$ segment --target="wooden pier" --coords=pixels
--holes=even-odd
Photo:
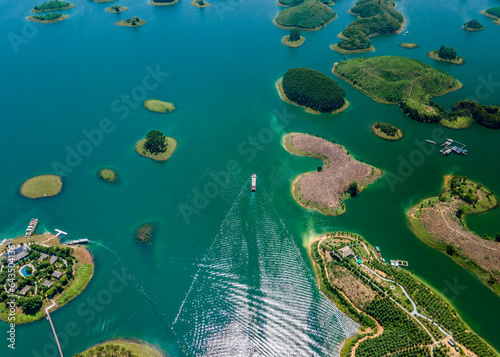
[[[50,317],[49,309],[50,309],[56,305],[56,303],[52,300],[51,299],[52,304],[48,307],[45,309],[46,315],[46,317],[50,324],[55,338],[56,343],[58,347],[59,351],[61,357],[64,357],[61,346],[60,345],[57,334],[54,327],[53,323]]]

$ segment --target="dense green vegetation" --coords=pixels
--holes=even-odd
[[[419,61],[410,58],[391,56],[381,56],[383,57],[359,58],[339,62],[335,68],[335,74],[347,81],[376,100],[388,104],[398,104],[405,113],[413,119],[422,122],[439,122],[443,117],[442,108],[431,101],[432,97],[440,96],[461,87],[461,83],[453,77],[441,71]]]
[[[442,45],[439,50],[429,51],[428,56],[436,60],[457,64],[461,64],[465,63],[465,61],[462,57],[458,56],[456,50],[453,48]]]
[[[136,238],[137,242],[144,244],[150,244],[150,241],[152,237],[153,231],[153,227],[152,223],[147,223],[138,228],[136,234]]]
[[[130,19],[122,20],[115,23],[116,25],[121,26],[132,27],[141,26],[145,24],[146,22],[147,21],[143,20],[136,16],[135,16]]]
[[[345,105],[345,91],[333,80],[320,72],[305,68],[294,68],[289,70],[284,74],[282,82],[283,90],[288,99],[302,106],[321,112],[332,112],[339,109]]]
[[[163,357],[167,356],[158,349],[139,340],[132,340],[118,339],[116,340],[107,341],[96,346],[94,346],[83,352],[75,354],[74,357]]]
[[[395,9],[395,4],[393,0],[358,0],[351,10],[351,13],[359,17],[352,23],[341,33],[344,40],[337,44],[338,47],[347,51],[357,51],[367,49],[371,47],[371,43],[368,38],[374,35],[382,35],[396,32],[400,29],[404,21],[404,17]]]
[[[128,8],[127,7],[117,6],[119,5],[115,5],[105,9],[108,12],[115,13],[119,14],[118,13],[128,10]]]
[[[473,352],[478,356],[490,357],[496,357],[497,355],[479,336],[470,330],[459,316],[452,306],[424,284],[420,282],[413,276],[405,270],[391,267],[390,265],[386,265],[379,262],[375,262],[374,267],[388,274],[388,278],[394,280],[403,286],[408,293],[425,313],[448,331],[453,331],[453,335],[456,341],[462,344]]]
[[[168,144],[165,139],[166,139],[165,135],[160,131],[156,130],[151,130],[153,131],[148,132],[144,146],[144,150],[149,153],[155,155],[166,152]]]
[[[296,6],[303,3],[306,0],[278,0],[279,4],[285,6]],[[334,3],[330,0],[319,0],[323,3],[327,5],[333,5]]]
[[[450,116],[451,115],[468,116],[473,118],[477,123],[483,126],[494,129],[500,129],[500,106],[488,106],[482,105],[474,101],[463,100],[456,103],[452,108]]]
[[[68,9],[74,7],[74,5],[70,4],[70,3],[58,0],[51,0],[33,8],[33,12],[52,11]]]
[[[40,15],[35,15],[31,17],[35,20],[42,21],[55,21],[60,19],[64,16],[60,13],[50,13],[52,14]]]
[[[485,29],[485,28],[477,19],[473,19],[464,24],[463,28],[468,31],[480,31]]]
[[[495,7],[485,10],[485,14],[486,13],[493,16],[500,18],[500,5],[499,7]]]
[[[336,14],[332,9],[318,0],[305,0],[302,4],[280,11],[275,20],[275,23],[279,26],[286,28],[293,28],[313,30],[318,29],[322,27],[335,18]]]
[[[389,140],[400,140],[404,135],[403,131],[395,126],[392,125],[387,123],[377,122],[372,125],[372,131],[378,136],[384,139]]]

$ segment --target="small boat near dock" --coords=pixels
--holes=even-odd
[[[436,143],[437,142],[427,139],[426,140],[427,143],[435,145]]]
[[[251,190],[252,192],[256,192],[256,174],[252,174],[251,179]]]
[[[84,244],[88,243],[88,238],[83,238],[85,239],[82,239],[70,241],[64,244],[71,245],[80,244]]]

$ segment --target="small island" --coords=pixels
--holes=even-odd
[[[30,11],[35,12],[59,11],[73,8],[75,5],[70,3],[58,0],[52,0],[47,2],[46,2],[41,5],[36,6]]]
[[[61,176],[51,175],[42,175],[40,176],[36,176],[29,179],[23,183],[20,189],[20,193],[25,197],[32,199],[36,199],[44,197],[51,197],[56,195],[60,193],[62,189],[63,184]]]
[[[106,182],[114,183],[117,182],[118,178],[118,175],[116,171],[108,168],[105,168],[98,171],[98,177],[105,181]]]
[[[294,68],[287,71],[282,78],[277,82],[276,86],[282,100],[295,105],[300,106],[305,108],[307,112],[315,114],[324,113],[338,113],[343,111],[348,108],[349,103],[345,98],[345,92],[343,88],[330,78],[320,72],[311,69],[303,68]]]
[[[140,17],[134,16],[133,18],[119,21],[114,24],[118,26],[131,27],[137,27],[146,24],[146,21],[139,18]]]
[[[211,4],[206,2],[203,0],[194,0],[191,2],[191,6],[192,5],[199,8],[205,8],[211,6]]]
[[[154,346],[143,341],[135,339],[124,339],[120,338],[120,339],[111,340],[95,345],[81,353],[77,353],[74,357],[78,357],[103,356],[103,351],[108,356],[121,357],[164,357],[166,356],[161,350]]]
[[[52,312],[66,304],[82,293],[93,276],[94,264],[91,253],[85,248],[77,245],[69,246],[61,244],[57,236],[51,234],[33,235],[28,239],[23,236],[7,241],[5,245],[1,245],[2,251],[0,260],[2,268],[0,275],[0,285],[2,289],[0,296],[0,320],[12,322],[9,318],[9,309],[6,303],[11,297],[7,298],[7,293],[17,297],[15,324],[23,324],[42,319],[48,309]],[[13,265],[16,276],[14,285],[7,281],[9,264]],[[16,253],[7,255],[7,246]]]
[[[402,14],[395,9],[396,6],[393,0],[358,0],[349,13],[359,18],[353,22],[345,29],[338,36],[342,41],[329,47],[337,52],[349,54],[367,52],[375,50],[370,41],[369,38],[376,35],[384,35],[392,33],[400,33],[403,29],[405,20]]]
[[[407,49],[415,49],[419,47],[419,44],[415,43],[408,42],[406,43],[400,43],[399,46]]]
[[[420,61],[404,57],[388,56],[367,58],[357,58],[341,61],[334,65],[333,73],[380,103],[399,105],[403,112],[411,118],[421,122],[440,123],[445,114],[442,108],[430,99],[461,88],[462,84],[455,78]]]
[[[301,36],[300,31],[296,29],[292,29],[289,36],[284,36],[282,39],[282,43],[287,46],[289,47],[296,48],[300,47],[305,41],[305,37]]]
[[[476,32],[484,30],[485,28],[482,24],[481,25],[477,19],[473,19],[464,24],[462,28],[467,31],[474,32]]]
[[[302,4],[285,9],[279,12],[274,21],[274,24],[278,27],[284,29],[295,29],[311,31],[315,31],[324,27],[336,18],[335,12],[328,6],[318,0],[305,0]]]
[[[159,6],[166,6],[173,5],[179,2],[177,1],[179,0],[158,0],[154,1],[150,1],[149,3],[150,5]]]
[[[147,223],[138,228],[136,232],[136,241],[141,244],[151,244],[151,240],[153,235],[153,224],[151,223]]]
[[[387,123],[377,122],[373,124],[372,123],[371,129],[374,134],[383,139],[391,141],[397,141],[403,138],[404,134],[404,132],[399,128]]]
[[[140,155],[151,159],[157,161],[165,161],[169,159],[176,149],[177,145],[177,141],[173,138],[167,137],[160,131],[156,130],[151,130],[153,131],[148,132],[147,137],[137,142],[135,146],[135,151]]]
[[[35,22],[47,24],[55,23],[63,20],[68,18],[68,15],[64,15],[60,13],[49,13],[51,14],[41,15],[35,15],[27,17],[28,20]]]
[[[144,102],[144,105],[148,110],[159,113],[168,113],[174,110],[175,110],[175,105],[174,107],[173,103],[166,102],[159,100],[153,99],[149,99]]]
[[[308,156],[323,161],[324,168],[319,167],[317,172],[311,172],[303,174],[296,178],[292,186],[292,194],[297,203],[306,208],[315,209],[326,215],[336,216],[345,213],[344,199],[357,196],[363,189],[376,180],[382,175],[382,171],[365,163],[360,162],[351,157],[342,146],[330,142],[321,138],[302,133],[288,133],[283,140],[283,147],[293,155],[302,156]]]
[[[285,7],[296,6],[301,4],[306,0],[279,0],[275,3],[277,3],[277,5]],[[322,0],[320,1],[326,5],[335,5],[333,1],[329,0]]]
[[[498,7],[494,7],[480,12],[482,14],[488,17],[495,19],[494,23],[500,25],[500,6]]]
[[[443,44],[440,49],[428,52],[428,56],[436,60],[454,64],[461,65],[465,63],[465,59],[457,55],[457,52],[451,47],[445,47]]]
[[[117,0],[94,0],[95,3],[99,3],[112,2]]]
[[[118,6],[119,5],[115,5],[111,7],[105,9],[105,11],[112,13],[116,13],[118,14],[127,10],[128,10],[128,7]]]
[[[493,193],[481,185],[462,176],[446,176],[444,180],[444,187],[439,197],[431,197],[418,202],[408,213],[409,224],[415,235],[429,245],[446,253],[459,264],[470,270],[498,294],[500,294],[500,274],[497,269],[500,265],[500,251],[498,247],[500,237],[483,239],[472,232],[467,228],[465,217],[470,214],[477,214],[486,212],[498,206],[498,200]]]
[[[440,357],[449,356],[449,339],[454,345],[454,356],[470,356],[495,357],[498,353],[482,339],[466,324],[450,302],[434,291],[423,281],[412,272],[407,271],[408,262],[400,260],[390,260],[390,264],[382,260],[383,251],[370,245],[364,238],[354,233],[342,231],[321,234],[309,242],[309,252],[320,290],[344,313],[360,325],[358,333],[345,341],[340,356],[432,356]]]

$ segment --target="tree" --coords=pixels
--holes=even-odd
[[[144,144],[144,151],[155,155],[166,152],[167,148],[167,144],[165,135],[161,131],[153,130],[147,133],[146,140]]]
[[[29,265],[26,269],[27,274],[32,274],[33,270]]]
[[[21,308],[22,308],[24,313],[33,314],[31,313],[36,313],[42,306],[42,301],[41,296],[37,295],[36,295],[32,297],[23,298],[19,299],[18,303]]]
[[[352,197],[356,197],[358,194],[359,193],[358,184],[356,181],[351,181],[349,184],[347,191],[351,196]]]
[[[197,0],[198,5],[200,6],[204,6],[205,4],[203,0]]]
[[[442,45],[438,52],[438,56],[443,59],[449,59],[451,60],[456,58],[457,57],[457,53],[456,50],[451,47],[446,47],[443,45]]]
[[[455,248],[452,244],[447,244],[446,249],[446,253],[451,256],[455,254],[456,253],[456,249]]]
[[[317,171],[318,172],[322,172],[323,168],[320,166],[318,166]]]
[[[496,236],[495,240],[496,242],[500,242],[500,233],[497,233]]]
[[[300,31],[297,29],[291,29],[290,31],[289,40],[293,42],[295,41],[299,41],[301,36],[300,35]]]

